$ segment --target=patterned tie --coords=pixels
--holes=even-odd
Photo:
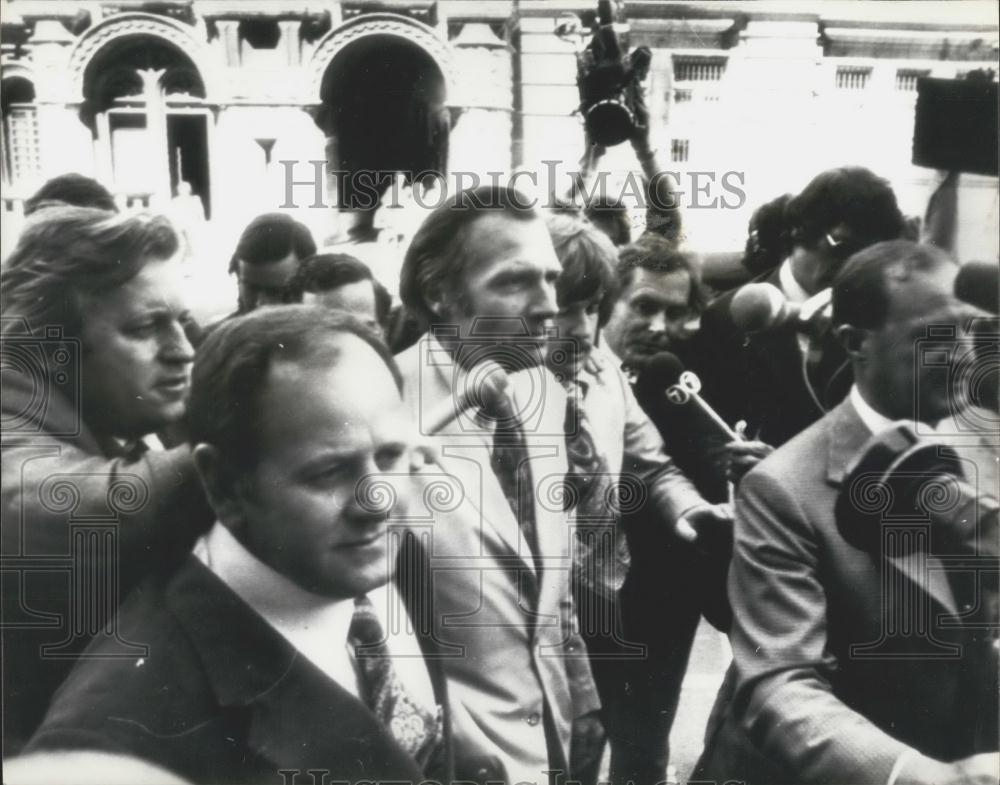
[[[613,598],[623,584],[631,561],[627,543],[618,520],[614,478],[610,474],[607,460],[597,447],[583,404],[587,383],[577,379],[571,379],[565,383],[567,394],[565,430],[569,470],[566,480],[565,508],[576,510],[577,540],[574,552],[574,568],[579,584],[605,597]]]
[[[539,568],[534,499],[534,487],[526,441],[522,426],[508,395],[498,395],[487,415],[495,422],[491,467],[516,518],[535,561]]]
[[[355,658],[362,675],[365,702],[385,728],[389,729],[394,739],[426,770],[437,764],[437,758],[443,750],[443,721],[440,706],[433,713],[419,704],[408,693],[393,669],[384,631],[371,602],[366,595],[355,599],[355,609],[348,635],[348,641],[354,648]]]

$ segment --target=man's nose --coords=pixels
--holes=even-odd
[[[160,357],[165,362],[183,364],[194,362],[194,349],[188,338],[183,324],[179,321],[172,321],[170,326],[161,344]]]
[[[538,287],[536,291],[533,299],[531,312],[533,316],[540,318],[550,319],[555,317],[558,311],[556,295],[555,283],[549,281],[543,280]]]
[[[666,332],[668,326],[668,322],[664,311],[657,311],[649,320],[647,324],[647,330],[651,332],[658,333]]]
[[[355,482],[353,497],[346,502],[353,509],[355,518],[363,522],[383,519],[391,513],[398,502],[401,490],[399,486],[399,476],[382,471],[372,458],[365,465],[363,475]]]

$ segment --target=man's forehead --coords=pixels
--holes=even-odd
[[[918,319],[928,320],[932,314],[959,316],[968,310],[954,295],[954,282],[958,272],[958,266],[950,263],[943,263],[926,270],[905,270],[904,265],[887,269],[887,289],[888,299],[887,322],[908,322]]]
[[[687,270],[680,269],[668,271],[651,270],[640,267],[635,270],[630,287],[633,293],[640,291],[647,291],[651,293],[664,294],[682,293],[686,297],[690,287],[690,275]]]
[[[238,267],[239,276],[242,280],[264,284],[269,283],[283,284],[295,270],[298,262],[296,252],[292,251],[284,257],[278,260],[261,264],[251,264],[239,259]]]
[[[518,218],[503,212],[490,212],[475,219],[465,230],[463,240],[464,250],[474,262],[480,264],[516,256],[517,252],[530,248],[535,256],[540,250],[555,261],[555,254],[545,223],[536,216]]]

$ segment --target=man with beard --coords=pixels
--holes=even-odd
[[[439,462],[427,471],[431,566],[435,574],[430,598],[436,638],[452,656],[445,659],[453,705],[456,745],[497,761],[494,772],[484,768],[468,774],[476,780],[547,782],[549,771],[567,772],[574,718],[590,715],[600,708],[583,645],[577,636],[570,588],[571,540],[565,510],[549,501],[544,483],[565,478],[567,466],[563,437],[566,394],[541,360],[556,305],[555,283],[561,271],[544,222],[522,194],[508,188],[485,186],[454,194],[426,219],[408,248],[401,274],[400,292],[404,304],[431,325],[431,333],[397,357],[414,418],[439,448]],[[467,381],[477,379],[485,361],[498,364],[509,376],[508,390],[472,401],[481,404],[473,413],[465,406]],[[441,410],[460,414],[442,428],[436,414]],[[433,492],[445,485],[452,490],[447,500]]]

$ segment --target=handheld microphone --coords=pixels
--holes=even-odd
[[[653,356],[645,366],[637,381],[644,389],[662,391],[669,402],[676,406],[692,403],[708,416],[712,421],[727,437],[731,441],[744,441],[700,395],[701,383],[697,375],[690,371],[685,371],[682,363],[677,356],[669,352],[660,352]]]
[[[742,332],[751,333],[762,332],[791,324],[796,331],[807,333],[815,332],[816,323],[826,317],[830,309],[831,297],[831,290],[826,288],[801,304],[791,303],[777,286],[769,283],[751,283],[742,287],[736,293],[730,303],[730,314],[735,324]]]
[[[962,265],[954,282],[954,293],[957,298],[982,310],[994,314],[1000,313],[1000,265],[988,262],[973,262]]]
[[[421,424],[423,432],[430,435],[438,434],[464,414],[481,409],[491,410],[499,397],[505,394],[509,384],[509,377],[499,364],[491,360],[486,360],[476,365],[461,376],[456,386],[458,388],[452,396],[421,416]]]

